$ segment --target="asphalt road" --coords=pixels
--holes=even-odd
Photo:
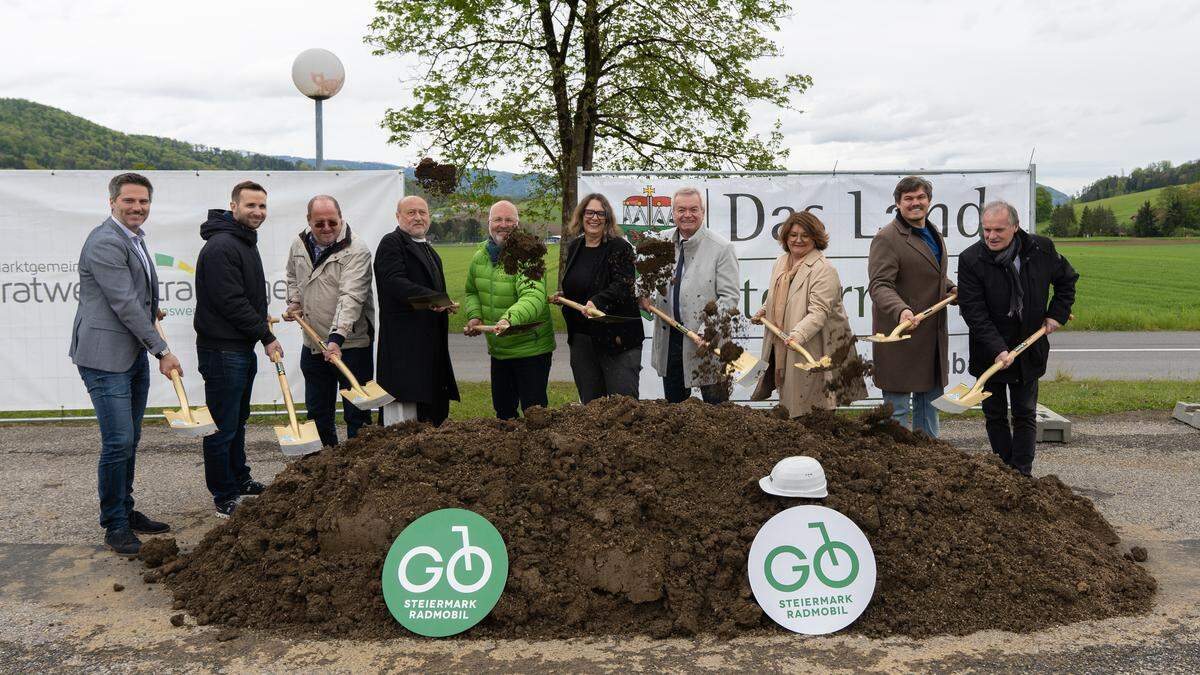
[[[1075,379],[1116,379],[1120,380],[1171,379],[1200,380],[1200,332],[1060,332],[1051,337],[1051,353],[1046,376],[1051,378],[1061,371]],[[466,381],[489,381],[489,362],[483,339],[451,334],[449,342],[456,378]],[[565,334],[559,334],[551,374],[551,381],[572,381]]]
[[[1154,609],[1147,615],[1078,623],[1022,635],[993,631],[918,640],[904,637],[873,639],[850,635],[810,637],[769,632],[726,640],[711,636],[693,640],[600,636],[569,640],[402,639],[352,642],[295,636],[285,631],[225,631],[213,626],[198,627],[189,616],[181,627],[172,627],[172,599],[161,584],[144,585],[139,564],[118,559],[98,545],[102,536],[96,524],[95,460],[97,427],[0,426],[0,672],[491,672],[737,671],[742,672],[1120,672],[1193,673],[1200,670],[1200,503],[1192,497],[1200,492],[1200,431],[1171,420],[1167,412],[1117,414],[1077,420],[1071,445],[1040,444],[1034,474],[1053,474],[1093,501],[1122,537],[1121,547],[1143,545],[1150,552],[1146,567],[1160,584]],[[188,549],[217,523],[204,487],[199,445],[152,424],[146,428],[138,458],[138,506],[175,526],[174,536]],[[284,466],[269,426],[252,426],[248,434],[248,453],[255,477],[267,483]],[[981,420],[955,420],[943,423],[943,438],[969,452],[988,452]]]

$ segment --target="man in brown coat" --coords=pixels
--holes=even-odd
[[[946,311],[935,313],[923,322],[914,316],[957,290],[947,276],[948,256],[944,239],[926,220],[932,197],[932,183],[915,175],[902,178],[895,188],[896,218],[877,233],[872,241],[868,260],[869,288],[873,306],[873,332],[888,334],[902,321],[912,320],[911,340],[873,344],[875,384],[883,390],[884,399],[893,406],[893,418],[906,427],[937,438],[939,431],[937,411],[931,403],[942,395],[948,380],[948,320]]]

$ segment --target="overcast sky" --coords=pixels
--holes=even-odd
[[[1200,0],[1082,1],[793,1],[794,14],[785,20],[779,36],[785,58],[760,65],[760,70],[811,74],[815,86],[796,103],[804,113],[782,113],[791,170],[868,169],[1023,168],[1035,146],[1039,181],[1070,193],[1099,177],[1164,159],[1178,163],[1200,157]],[[413,164],[415,151],[390,145],[379,123],[386,108],[405,102],[405,64],[394,57],[374,57],[362,40],[374,11],[372,1],[358,0],[332,2],[207,0],[203,2],[0,0],[0,96],[26,98],[59,107],[114,129],[271,154],[313,155],[312,102],[298,94],[289,78],[292,59],[306,47],[324,47],[338,54],[347,67],[347,82],[341,93],[325,105],[325,150],[329,158]],[[766,129],[778,111],[764,110],[757,118]],[[523,167],[510,159],[494,168],[520,171]]]

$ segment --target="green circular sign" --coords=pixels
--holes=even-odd
[[[384,562],[382,574],[382,588],[386,605],[394,617],[408,630],[428,637],[443,637],[461,633],[481,621],[495,606],[505,587],[508,571],[507,551],[503,538],[489,521],[476,513],[463,509],[442,509],[424,515],[409,524],[394,541]]]

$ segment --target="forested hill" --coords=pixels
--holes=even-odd
[[[89,169],[202,170],[293,170],[305,168],[295,161],[259,154],[192,144],[167,138],[144,135],[131,135],[112,130],[56,108],[22,99],[0,98],[0,169]]]

